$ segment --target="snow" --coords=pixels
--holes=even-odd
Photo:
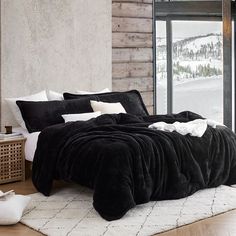
[[[174,84],[173,92],[173,109],[174,113],[180,112],[185,110],[189,110],[197,113],[207,118],[215,120],[219,122],[223,122],[223,81],[222,77],[214,77],[206,79],[202,78],[195,80],[188,81],[183,83],[179,83]],[[157,84],[157,111],[160,115],[166,113],[167,96],[167,92],[165,83],[163,81]]]
[[[200,50],[202,46],[206,45],[206,43],[214,44],[213,45],[214,47],[217,43],[222,42],[222,35],[212,35],[208,36],[204,36],[200,38],[198,38],[192,41],[193,42],[188,42],[184,47],[189,49],[187,50],[191,50],[195,53]],[[179,40],[178,42],[180,42]]]
[[[198,113],[207,118],[213,119],[219,122],[223,122],[223,78],[222,74],[223,68],[223,61],[221,57],[223,48],[222,47],[222,35],[218,34],[209,34],[193,38],[181,39],[173,39],[174,42],[173,47],[177,50],[173,54],[173,69],[175,73],[173,73],[173,112],[180,112],[184,110],[189,110]],[[167,95],[166,50],[166,38],[158,38],[157,43],[157,112],[160,114],[166,113],[167,101]],[[199,76],[199,66],[216,70],[217,72],[207,73],[208,76]],[[188,53],[191,51],[194,55],[191,59]]]

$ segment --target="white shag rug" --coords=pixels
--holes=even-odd
[[[101,218],[95,210],[92,205],[93,200],[91,191],[85,188],[78,186],[62,188],[48,198],[39,193],[31,194],[32,201],[27,208],[21,221],[24,224],[44,234],[52,236],[93,236],[102,235],[106,236],[115,235],[124,236],[128,235],[130,236],[134,235],[138,236],[151,235],[172,229],[210,217],[231,210],[236,209],[236,188],[225,186],[221,186],[217,188],[208,189],[199,191],[193,195],[183,199],[177,200],[160,201],[150,202],[146,204],[139,205],[132,209],[121,219],[109,222]]]

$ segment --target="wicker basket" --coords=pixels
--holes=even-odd
[[[24,152],[25,138],[17,138],[19,139],[6,140],[0,141],[0,184],[9,182],[20,181],[20,180],[24,181],[25,179],[25,161]]]

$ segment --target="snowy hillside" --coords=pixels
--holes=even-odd
[[[198,113],[205,117],[211,118],[221,122],[223,121],[223,81],[222,70],[223,66],[222,61],[222,34],[211,34],[203,35],[181,39],[173,38],[173,87],[173,112],[179,112],[185,110],[190,110]],[[157,63],[156,67],[157,75],[157,112],[160,114],[166,113],[167,101],[167,82],[166,53],[166,38],[157,38],[157,49],[156,53]]]
[[[209,34],[195,37],[188,38],[182,39],[173,39],[173,72],[174,80],[178,80],[195,79],[199,77],[209,77],[222,75],[222,35],[218,34]],[[158,80],[166,79],[166,42],[165,38],[157,38],[157,76]]]

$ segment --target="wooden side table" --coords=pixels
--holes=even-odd
[[[17,181],[24,181],[25,179],[25,157],[24,150],[26,138],[16,138],[14,139],[4,140],[0,140],[0,184],[5,183]]]

